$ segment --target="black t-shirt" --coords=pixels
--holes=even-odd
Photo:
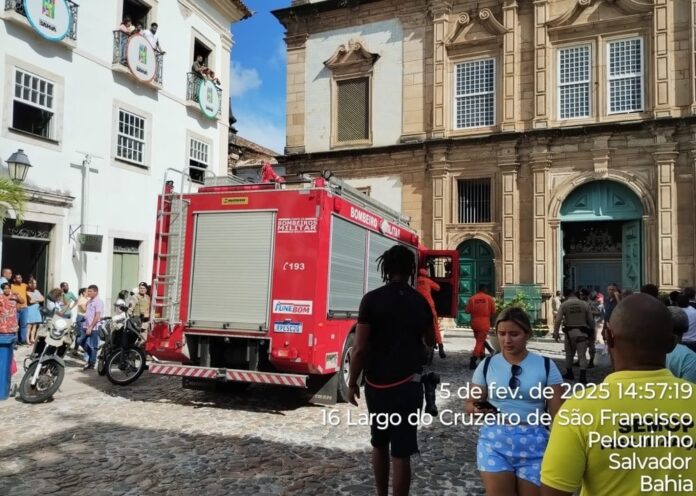
[[[388,384],[396,382],[421,371],[425,355],[424,337],[428,329],[433,325],[431,309],[423,296],[407,284],[393,282],[365,294],[360,305],[358,323],[370,325],[370,331],[365,368],[366,379],[375,384]]]

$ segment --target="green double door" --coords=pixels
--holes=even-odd
[[[488,292],[493,295],[495,288],[495,270],[493,253],[489,245],[479,240],[473,239],[463,242],[457,249],[459,256],[459,301],[457,319],[457,324],[461,326],[469,325],[470,320],[470,316],[464,311],[469,298],[477,292],[479,285],[486,284],[489,288]]]
[[[641,237],[641,221],[633,221],[625,222],[622,227],[622,287],[634,289],[636,292],[640,289],[642,282],[642,257],[641,248],[642,244]]]

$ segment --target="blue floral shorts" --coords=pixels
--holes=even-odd
[[[477,467],[480,472],[513,472],[516,476],[540,487],[540,472],[542,459],[548,442],[549,432],[544,426],[531,426],[527,425],[513,426],[501,425],[497,426],[485,426],[481,428],[477,448]]]

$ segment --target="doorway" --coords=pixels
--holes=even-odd
[[[495,271],[493,251],[489,245],[483,241],[476,239],[471,239],[460,244],[457,248],[459,255],[459,301],[456,321],[458,326],[469,326],[471,316],[464,311],[469,298],[478,291],[478,287],[482,284],[487,285],[491,294],[495,291]]]
[[[112,286],[111,290],[112,302],[115,302],[118,297],[118,293],[123,290],[131,290],[139,284],[139,260],[140,242],[133,240],[115,238],[114,241],[112,279]]]
[[[48,289],[48,260],[51,231],[54,225],[50,224],[26,221],[17,226],[13,219],[6,219],[3,225],[2,266],[12,269],[14,274],[22,274],[25,283],[32,274],[37,280],[37,288],[44,296]]]
[[[561,209],[561,239],[560,253],[562,270],[560,274],[559,287],[565,289],[574,289],[583,288],[604,292],[609,283],[616,283],[622,288],[639,289],[642,283],[644,266],[642,221],[643,209],[639,198],[624,185],[611,181],[596,181],[585,184],[573,191],[564,202]]]

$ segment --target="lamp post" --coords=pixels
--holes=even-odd
[[[19,149],[15,152],[6,160],[8,167],[10,177],[15,183],[19,184],[23,182],[26,178],[29,168],[32,167],[27,156],[22,149]]]

